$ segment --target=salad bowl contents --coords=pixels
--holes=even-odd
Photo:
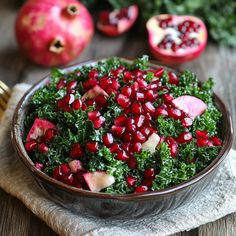
[[[178,73],[168,68],[148,63],[148,59],[145,57],[134,60],[115,58],[87,62],[62,70],[55,69],[49,76],[34,86],[20,102],[14,116],[13,129],[13,141],[20,156],[25,164],[29,167],[39,186],[49,194],[55,200],[68,207],[90,215],[106,217],[122,218],[132,216],[137,217],[153,212],[162,212],[170,208],[174,208],[191,198],[208,184],[214,175],[215,171],[228,152],[232,143],[232,131],[230,117],[225,107],[217,96],[213,94],[212,89],[213,83],[212,78],[200,85],[196,75],[189,71]]]

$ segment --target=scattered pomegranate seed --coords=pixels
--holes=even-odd
[[[105,118],[102,116],[97,117],[93,122],[93,125],[95,129],[97,129],[101,128],[105,121]]]
[[[84,103],[82,103],[81,110],[84,111],[87,109],[87,105]]]
[[[141,185],[137,187],[136,188],[134,192],[134,193],[138,193],[147,192],[148,191],[148,187],[144,185]]]
[[[78,143],[74,143],[71,148],[70,155],[73,159],[79,158],[79,157],[83,156],[84,152],[80,144]]]
[[[148,136],[151,134],[151,129],[148,127],[141,127],[140,131],[143,135],[147,137]]]
[[[182,119],[181,122],[184,128],[187,128],[192,126],[193,122],[193,120],[191,118],[187,117],[186,117]]]
[[[155,108],[151,102],[147,102],[145,103],[144,103],[143,107],[144,111],[149,112],[152,114],[155,112]]]
[[[125,151],[123,150],[119,150],[121,151],[118,151],[116,156],[115,157],[117,160],[126,161],[130,158],[129,157]]]
[[[79,110],[82,106],[82,101],[79,99],[77,99],[73,102],[72,107],[74,110]]]
[[[57,133],[55,129],[51,128],[49,129],[47,129],[44,136],[46,142],[53,140],[56,134]]]
[[[114,121],[114,124],[120,126],[121,126],[125,125],[127,118],[128,117],[124,114],[120,114],[122,115],[117,116]]]
[[[146,141],[146,137],[139,131],[136,131],[133,136],[133,140],[136,142],[144,143]]]
[[[73,81],[68,82],[66,88],[67,93],[74,93],[75,91],[74,90],[77,85],[77,81],[73,80]]]
[[[99,72],[95,69],[93,69],[89,72],[88,77],[90,79],[92,78],[95,79],[93,78],[97,79],[99,75]]]
[[[75,99],[74,95],[72,94],[68,94],[64,97],[64,101],[66,105],[69,105],[73,103]]]
[[[142,127],[142,125],[143,125],[145,120],[145,116],[141,114],[142,115],[138,115],[134,117],[134,119],[135,123],[138,128]]]
[[[59,90],[63,88],[64,86],[65,88],[66,80],[65,79],[61,79],[57,82],[56,87],[56,89]]]
[[[127,97],[130,97],[132,92],[132,89],[130,87],[126,86],[127,87],[123,87],[121,90],[121,93]]]
[[[124,82],[126,82],[126,83],[133,80],[133,73],[128,71],[125,71],[124,74]]]
[[[92,106],[93,106],[95,102],[94,99],[89,99],[85,100],[84,104],[85,103],[87,107]]]
[[[161,78],[164,72],[164,68],[159,68],[154,72],[154,76],[160,78]]]
[[[155,177],[155,172],[154,168],[148,168],[150,169],[146,169],[144,173],[144,176],[148,179],[154,179]]]
[[[113,135],[111,133],[107,133],[105,134],[104,134],[102,138],[103,140],[104,145],[107,147],[111,146],[112,143],[113,145],[114,138],[113,140]]]
[[[130,157],[127,161],[127,164],[130,169],[136,169],[137,167],[137,161],[135,157],[131,156]]]
[[[36,140],[29,140],[31,141],[26,142],[25,147],[26,151],[31,152],[35,150],[37,146],[37,144]]]
[[[134,71],[134,75],[137,79],[137,77],[142,77],[144,74],[145,73],[141,70],[137,69]]]
[[[87,80],[83,82],[83,89],[86,91],[92,88],[98,84],[98,81],[94,78],[91,78],[87,79]]]
[[[183,115],[181,111],[178,109],[168,109],[168,114],[171,118],[176,119],[181,119]]]
[[[129,187],[134,187],[137,181],[138,180],[134,177],[130,175],[126,177],[126,181]]]
[[[181,133],[177,139],[177,142],[180,144],[187,143],[185,142],[190,142],[192,139],[192,134],[189,132],[184,132],[182,133]]]
[[[207,139],[199,138],[198,137],[196,144],[197,142],[197,146],[199,147],[203,147],[208,146],[208,140]]]
[[[137,142],[133,144],[131,148],[131,151],[134,153],[140,153],[142,149],[142,144],[138,142]]]
[[[86,148],[89,152],[96,153],[98,151],[99,147],[99,146],[98,142],[87,142],[86,144]]]
[[[57,102],[57,108],[59,109],[63,109],[65,106],[66,105],[64,99],[61,99],[57,100],[56,104]]]
[[[101,115],[102,114],[98,111],[90,111],[92,112],[88,112],[88,119],[92,121],[93,121]]]
[[[64,108],[63,106],[63,110],[66,112],[70,112],[71,111],[71,107],[68,105],[67,104]]]
[[[116,80],[112,80],[112,82],[111,86],[114,90],[118,90],[120,88],[120,84],[118,80],[114,79]]]
[[[59,165],[60,175],[65,175],[69,173],[70,173],[70,168],[68,164],[62,163],[64,164]]]
[[[214,135],[211,139],[211,140],[213,143],[213,145],[217,146],[221,146],[222,144],[222,142],[219,137],[215,136]]]
[[[129,98],[122,94],[119,94],[117,97],[117,103],[123,108],[127,108],[129,106],[130,102]]]
[[[130,142],[132,139],[132,134],[130,133],[125,133],[122,138],[124,142]]]
[[[137,81],[140,89],[145,89],[147,86],[148,85],[146,81],[142,78],[138,78]]]
[[[144,97],[146,101],[153,102],[155,101],[155,96],[153,90],[150,89],[144,92]]]
[[[135,81],[131,86],[130,86],[133,94],[134,94],[139,91],[139,86],[138,82]]]
[[[131,110],[133,114],[137,114],[137,115],[142,113],[143,112],[141,103],[136,102],[133,102],[132,106],[131,104]]]
[[[126,125],[126,130],[129,132],[134,132],[136,129],[135,123],[134,119],[130,118],[127,118]]]
[[[72,186],[73,184],[74,179],[74,175],[71,173],[66,175],[61,176],[60,180],[64,183],[69,185]]]
[[[169,104],[171,103],[174,98],[171,94],[163,94],[162,96],[164,103]]]
[[[99,95],[95,97],[95,102],[98,106],[102,107],[106,107],[108,104],[106,96],[102,95]]]
[[[144,114],[145,118],[145,123],[152,121],[152,117],[150,113],[148,112],[147,112]]]
[[[163,117],[168,116],[168,113],[166,109],[159,107],[158,107],[155,112],[154,114],[154,118],[158,118],[160,116],[165,116]]]
[[[39,144],[38,148],[39,152],[43,153],[47,153],[49,149],[47,145],[44,143],[40,143],[42,144]]]
[[[138,92],[136,94],[136,100],[139,101],[143,101],[144,99],[144,93]]]
[[[167,143],[170,150],[170,153],[172,157],[176,157],[178,152],[178,145],[174,138],[170,137],[166,137],[165,140],[166,144]]]
[[[169,79],[169,83],[172,84],[178,85],[179,84],[179,80],[176,74],[172,72],[169,72],[168,75]]]
[[[201,130],[196,130],[196,138],[198,139],[199,138],[208,139],[209,137],[209,135],[207,131]]]
[[[119,144],[115,143],[111,144],[110,148],[109,148],[111,152],[112,153],[116,153],[121,150]]]

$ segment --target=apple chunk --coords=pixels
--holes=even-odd
[[[147,140],[147,141],[142,144],[142,150],[146,150],[150,152],[150,153],[154,153],[156,149],[156,147],[160,141],[160,138],[158,134],[154,133],[152,134],[151,134]]]
[[[91,99],[97,97],[99,95],[105,95],[103,96],[108,97],[108,94],[98,85],[95,86],[86,92],[82,97],[82,101],[85,101],[87,99]]]
[[[103,171],[97,171],[93,172],[90,172],[83,174],[83,176],[90,190],[94,192],[98,192],[107,187],[111,185],[115,182],[115,178],[111,175],[110,175]]]
[[[196,97],[188,95],[184,95],[174,99],[172,102],[176,108],[180,109],[181,110],[187,114],[190,118],[194,119],[198,116],[202,114],[207,108],[207,105],[200,99]]]

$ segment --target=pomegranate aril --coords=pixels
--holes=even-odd
[[[74,145],[73,143],[71,147],[70,156],[74,159],[78,158],[82,156],[83,156],[84,152],[80,144],[78,143],[74,143]]]
[[[184,128],[188,128],[188,127],[192,126],[193,122],[193,120],[191,118],[187,117],[186,117],[182,119],[181,122]]]
[[[148,187],[145,185],[141,185],[137,187],[136,188],[134,192],[134,193],[138,193],[147,192],[148,191]]]
[[[113,153],[118,153],[118,151],[121,151],[119,144],[115,143],[111,144],[111,146],[109,148],[112,154]]]
[[[149,188],[151,188],[153,184],[153,180],[150,178],[146,178],[148,179],[144,179],[144,182],[143,180],[142,185],[144,185],[148,187]]]
[[[137,115],[142,113],[143,111],[141,103],[135,102],[133,102],[131,106],[131,111],[132,113]]]
[[[196,142],[198,147],[203,147],[208,146],[208,140],[207,139],[199,138],[198,138]]]
[[[158,118],[160,116],[164,116],[164,117],[168,116],[168,113],[166,109],[159,107],[158,107],[155,112],[154,114],[154,118]]]
[[[179,80],[176,74],[172,72],[169,72],[168,75],[168,80],[170,84],[173,84],[178,85],[179,84]]]
[[[105,118],[102,116],[100,116],[94,120],[93,123],[94,128],[97,129],[101,128],[104,122],[105,122]]]
[[[71,107],[68,105],[67,104],[64,108],[63,106],[63,110],[66,112],[70,112],[71,111]]]
[[[171,94],[164,94],[163,93],[162,98],[164,102],[165,103],[170,104],[174,98]]]
[[[142,127],[140,130],[140,131],[143,135],[147,137],[148,136],[151,134],[151,129],[148,127]]]
[[[62,163],[64,164],[59,165],[59,170],[61,175],[65,175],[69,173],[70,173],[70,168],[68,164]]]
[[[136,169],[137,167],[137,161],[135,157],[131,156],[130,157],[127,161],[127,164],[130,169]]]
[[[121,126],[125,125],[127,118],[128,117],[124,114],[120,114],[122,115],[117,116],[114,121],[114,124],[120,126]]]
[[[144,99],[144,94],[140,92],[137,92],[136,95],[136,100],[139,101],[143,101]]]
[[[86,91],[92,88],[98,84],[98,81],[96,79],[92,78],[89,79],[83,82],[83,89]]]
[[[66,80],[65,79],[61,79],[57,82],[56,87],[56,89],[59,90],[63,88],[64,86],[65,88]]]
[[[146,169],[144,173],[144,176],[149,179],[149,178],[154,179],[155,177],[155,172],[154,168],[148,168],[150,169]]]
[[[181,144],[189,142],[192,140],[192,134],[189,132],[184,132],[182,133],[178,136],[177,141],[180,145]]]
[[[88,112],[88,119],[92,121],[93,121],[101,115],[102,114],[98,111],[90,111],[92,112]]]
[[[126,130],[127,132],[131,132],[131,133],[135,131],[136,129],[135,123],[134,119],[130,118],[128,118],[126,124]]]
[[[146,141],[146,137],[139,131],[136,131],[133,136],[133,140],[136,142],[144,143]]]
[[[196,138],[198,139],[199,138],[208,139],[209,137],[209,135],[207,131],[203,130],[196,130]]]
[[[72,94],[68,94],[63,98],[66,105],[69,105],[73,103],[75,99],[74,95]]]
[[[59,180],[60,180],[61,177],[60,166],[58,166],[53,170],[53,174],[52,175],[54,179]]]
[[[89,72],[88,77],[90,79],[97,79],[99,75],[99,72],[95,69],[93,69]]]
[[[128,153],[130,152],[130,150],[131,144],[129,143],[123,143],[121,148]]]
[[[118,80],[112,80],[111,87],[112,89],[117,90],[120,88],[120,84]]]
[[[74,93],[74,90],[77,85],[77,81],[73,80],[73,81],[68,82],[66,88],[67,93],[72,93],[70,92]]]
[[[144,114],[145,118],[145,123],[150,122],[152,120],[152,117],[150,113],[148,112],[147,112]],[[150,124],[152,123],[148,123]]]
[[[94,99],[89,99],[85,100],[85,103],[87,107],[92,106],[93,106],[95,102]]]
[[[134,94],[139,91],[139,86],[138,82],[135,81],[130,87],[131,87],[132,93],[133,94]]]
[[[216,136],[214,136],[211,138],[211,142],[212,141],[214,146],[221,146],[222,144],[222,142],[220,138]]]
[[[86,148],[89,152],[96,153],[98,151],[99,147],[99,146],[98,142],[87,142],[86,144]]]
[[[132,92],[132,89],[130,87],[126,86],[127,87],[123,87],[121,90],[121,93],[127,97],[130,97]]]
[[[82,106],[82,101],[79,99],[75,99],[75,100],[72,105],[72,108],[75,110],[79,110]]]
[[[138,69],[134,71],[134,76],[137,77],[142,77],[144,74],[144,72]]]
[[[61,176],[60,180],[64,183],[69,185],[72,186],[74,181],[74,177],[72,173],[69,174]]]
[[[144,92],[144,97],[146,101],[154,102],[155,100],[155,96],[153,90],[150,89]]]
[[[155,108],[151,102],[147,102],[145,103],[144,103],[143,107],[144,111],[149,112],[152,114],[155,112]]]
[[[94,98],[96,104],[100,107],[106,107],[108,104],[106,96],[102,95],[99,95]]]
[[[123,109],[128,107],[130,103],[130,102],[129,98],[122,94],[118,94],[117,98],[117,102]]]
[[[41,170],[45,169],[44,168],[44,165],[42,163],[36,162],[34,165],[36,169]]]
[[[178,109],[168,109],[168,114],[171,118],[176,119],[181,119],[183,115],[182,116],[182,112]]]
[[[106,76],[104,76],[104,77],[100,79],[100,87],[105,90],[110,87],[112,83],[111,79]]]
[[[130,142],[132,139],[132,134],[130,133],[125,133],[122,138],[124,142]]]
[[[47,145],[45,143],[41,143],[40,145],[39,143],[38,149],[40,153],[47,153],[49,149]]]
[[[57,133],[55,129],[51,128],[49,129],[47,129],[44,136],[46,142],[53,140],[56,134]]]
[[[113,135],[111,133],[107,133],[105,134],[104,134],[102,138],[103,140],[104,145],[107,147],[111,146],[112,143],[113,145],[114,138],[113,140]]]
[[[178,152],[178,145],[176,141],[171,137],[167,137],[166,139],[165,137],[165,142],[167,143],[170,150],[170,153],[172,157],[176,157],[176,156]]]
[[[87,105],[84,103],[82,103],[81,110],[84,111],[87,109]]]
[[[37,146],[37,144],[36,140],[29,140],[31,141],[26,142],[25,147],[26,151],[31,152],[35,150]]]
[[[137,181],[138,180],[134,177],[129,175],[129,176],[126,177],[126,181],[129,187],[134,187]]]
[[[118,151],[116,156],[114,157],[118,160],[122,161],[126,161],[130,158],[129,157],[125,151],[123,150],[119,151]]]
[[[154,75],[154,76],[159,78],[162,77],[162,76],[164,72],[164,68],[159,68],[155,70]]]
[[[112,134],[118,137],[120,137],[124,134],[125,130],[125,128],[126,127],[122,126],[113,125],[111,128],[111,130]]]
[[[126,83],[133,80],[133,72],[125,71],[124,74],[124,78],[123,79],[125,83],[126,81]]]
[[[133,144],[131,148],[131,151],[134,153],[140,153],[142,149],[142,144],[138,142],[137,142]]]
[[[139,128],[143,125],[145,120],[145,116],[141,114],[142,115],[138,115],[134,117],[134,120],[137,128]]]
[[[63,109],[66,105],[64,99],[60,99],[56,101],[57,105],[58,110],[59,109]]]
[[[148,85],[146,81],[142,78],[138,78],[137,81],[140,89],[145,89],[147,86]]]

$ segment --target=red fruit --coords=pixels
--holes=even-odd
[[[104,134],[102,138],[103,140],[104,145],[107,147],[111,146],[112,145],[114,140],[113,139],[113,135],[111,133],[108,133]]]
[[[70,168],[68,164],[62,164],[60,165],[54,169],[53,174],[53,178],[59,180],[60,180],[63,175],[66,175],[70,173]]]
[[[168,114],[171,118],[176,119],[181,119],[183,115],[181,111],[178,109],[168,109]]]
[[[197,138],[208,139],[209,137],[209,135],[207,131],[201,130],[196,130],[196,138],[199,139]]]
[[[178,64],[195,59],[203,52],[206,46],[207,42],[207,30],[205,25],[202,20],[196,17],[192,16],[184,16],[168,15],[164,14],[162,15],[154,16],[149,19],[146,26],[149,34],[149,44],[152,54],[159,60],[168,64]]]
[[[137,167],[137,161],[135,157],[131,156],[130,157],[127,161],[128,162],[126,162],[129,168],[132,169],[136,169]]]
[[[119,150],[121,151],[118,151],[116,156],[114,157],[118,160],[122,161],[126,161],[130,158],[129,157],[125,151],[123,150]]]
[[[36,162],[34,166],[35,166],[35,168],[39,170],[43,170],[44,169],[44,165],[42,163]]]
[[[124,134],[125,130],[125,128],[126,127],[122,126],[113,125],[111,128],[111,130],[112,134],[118,137],[120,137]]]
[[[168,82],[171,84],[179,85],[177,84],[179,84],[179,80],[176,74],[172,72],[169,72],[168,75]]]
[[[97,129],[101,128],[105,121],[105,118],[102,116],[100,116],[94,120],[93,123],[94,128]]]
[[[192,126],[193,122],[194,121],[190,118],[186,117],[182,119],[181,122],[184,128],[188,128],[188,127]]]
[[[45,132],[49,129],[55,129],[56,131],[56,126],[52,123],[44,119],[36,118],[27,136],[26,141],[27,142],[31,140],[36,140],[41,137],[44,136]]]
[[[82,166],[82,165],[81,161],[77,160],[72,160],[74,161],[70,161],[68,164],[70,169],[70,172],[75,173],[79,171],[80,170],[84,170]]]
[[[73,81],[69,81],[67,84],[66,89],[67,93],[74,93],[75,91],[75,89],[77,85],[77,81],[75,80],[71,80]]]
[[[125,133],[122,138],[124,142],[130,142],[132,139],[132,134],[130,133]]]
[[[153,180],[150,178],[145,179],[143,182],[142,180],[142,185],[147,186],[149,188],[151,188],[153,183]]]
[[[144,102],[143,108],[145,112],[150,112],[152,115],[155,111],[155,108],[151,102],[146,102],[145,104]]]
[[[111,144],[110,148],[109,148],[111,152],[112,153],[119,153],[117,152],[121,150],[119,144],[115,143],[114,143],[112,144]]]
[[[59,80],[56,85],[56,89],[59,90],[65,87],[66,81],[66,80],[62,78],[62,79]]]
[[[86,148],[89,152],[96,153],[98,151],[99,147],[99,146],[98,142],[87,142],[86,144]]]
[[[141,185],[137,187],[136,188],[134,192],[134,193],[138,193],[147,192],[148,191],[148,187],[145,185]]]
[[[106,10],[99,13],[97,27],[102,33],[112,37],[117,36],[124,33],[130,29],[134,24],[138,16],[138,8],[135,4],[125,8],[117,9],[110,11]]]
[[[132,113],[137,115],[142,113],[143,111],[141,103],[136,102],[132,102],[134,103],[131,105],[131,111]]]
[[[197,142],[197,146],[199,147],[203,147],[208,146],[208,140],[207,139],[199,138],[198,137],[196,144]]]
[[[74,143],[71,147],[70,156],[74,159],[78,158],[84,155],[84,152],[80,144],[78,143]]]
[[[92,121],[93,121],[101,115],[102,114],[98,111],[90,111],[92,112],[88,112],[88,119]]]
[[[116,80],[112,80],[111,87],[112,89],[117,90],[120,88],[120,84],[118,80],[114,79]]]
[[[92,69],[88,74],[88,78],[91,79],[97,79],[99,75],[99,71],[98,73],[97,69]]]
[[[137,80],[136,80],[138,83],[140,89],[145,89],[147,86],[147,82],[142,78],[137,78]]]
[[[120,114],[122,115],[117,116],[114,121],[114,124],[120,126],[121,126],[125,125],[127,117],[125,114]]]
[[[152,119],[152,115],[151,117],[150,112],[149,114],[148,112],[144,114],[145,118],[145,121],[146,123],[151,121]],[[149,124],[150,124],[150,123],[149,122]]]
[[[135,123],[134,119],[131,118],[127,118],[126,127],[126,131],[129,132],[133,133],[136,129]]]
[[[73,186],[74,180],[74,175],[71,173],[66,175],[61,176],[60,181],[71,186]]]
[[[171,94],[164,94],[163,93],[162,98],[164,102],[164,103],[169,104],[171,103],[174,98]]]
[[[192,118],[194,120],[196,116],[200,116],[207,108],[207,105],[201,100],[193,96],[185,95],[179,97],[174,99],[172,102],[174,106],[182,111],[188,115],[188,117]]]
[[[140,153],[142,149],[142,144],[139,142],[137,142],[133,144],[131,148],[131,151],[134,153]]]
[[[15,24],[15,32],[18,45],[28,58],[34,62],[46,66],[53,66],[66,64],[81,54],[83,50],[88,44],[93,34],[93,20],[86,8],[79,2],[74,0],[55,0],[53,1],[43,0],[41,1],[27,1],[19,11]]]
[[[95,86],[89,90],[82,96],[81,100],[84,101],[87,99],[91,99],[95,98],[100,95],[102,95],[106,97],[108,97],[108,94],[98,85]]]
[[[214,135],[211,139],[211,141],[212,141],[214,146],[222,146],[222,142],[219,137],[215,136]]]
[[[136,131],[133,135],[133,140],[136,142],[144,143],[146,139],[146,138],[140,131]]]
[[[129,98],[122,94],[118,94],[117,98],[117,102],[123,109],[128,107],[130,103],[130,102]]]
[[[136,94],[136,101],[143,101],[144,99],[144,93],[138,92]]]
[[[145,100],[150,102],[154,102],[156,98],[154,97],[156,97],[153,91],[153,90],[150,89],[144,92],[144,98]]]
[[[38,148],[39,152],[43,153],[47,153],[49,149],[47,145],[44,143],[40,143],[42,144],[39,144]]]
[[[83,89],[87,91],[88,90],[92,88],[98,84],[98,83],[97,79],[93,78],[91,78],[87,79],[87,80],[83,82]]]
[[[133,72],[127,71],[125,71],[124,74],[124,80],[123,78],[124,82],[125,82],[128,83],[126,82],[132,81],[134,77]]]
[[[37,146],[37,144],[36,140],[30,140],[25,143],[25,147],[26,151],[31,152],[35,150]]]
[[[155,77],[160,78],[161,78],[164,72],[164,68],[159,68],[155,70],[154,75]]]
[[[134,177],[129,175],[129,176],[126,177],[126,181],[129,187],[134,187],[137,181],[138,180]]]
[[[73,102],[72,107],[74,110],[79,110],[82,106],[82,101],[79,99],[77,99]]]
[[[164,117],[168,116],[168,113],[166,109],[159,107],[157,108],[156,109],[156,110],[154,114],[154,118],[158,118],[160,116],[164,116]]]
[[[192,134],[189,132],[185,132],[181,133],[177,139],[177,142],[180,144],[186,143],[191,141],[192,139]]]
[[[154,168],[148,168],[150,169],[146,169],[144,173],[145,178],[150,179],[154,179],[155,177],[155,172]]]
[[[176,156],[178,152],[178,145],[176,141],[171,137],[166,137],[165,140],[166,144],[167,143],[170,150],[170,153],[172,157],[176,157]]]
[[[53,140],[57,132],[55,129],[51,128],[47,130],[46,131],[44,137],[46,142]]]
[[[132,91],[131,87],[125,86],[127,87],[123,87],[121,90],[121,93],[127,97],[130,97],[132,92]]]
[[[99,96],[95,97],[95,103],[100,107],[106,107],[108,105],[107,98],[106,96],[102,95],[97,95]]]
[[[151,134],[151,129],[148,127],[142,127],[141,126],[140,131],[143,135],[147,137],[148,136]]]
[[[142,115],[138,115],[134,117],[134,120],[137,127],[138,128],[142,127],[142,125],[143,125],[145,120],[145,116],[141,114]]]

